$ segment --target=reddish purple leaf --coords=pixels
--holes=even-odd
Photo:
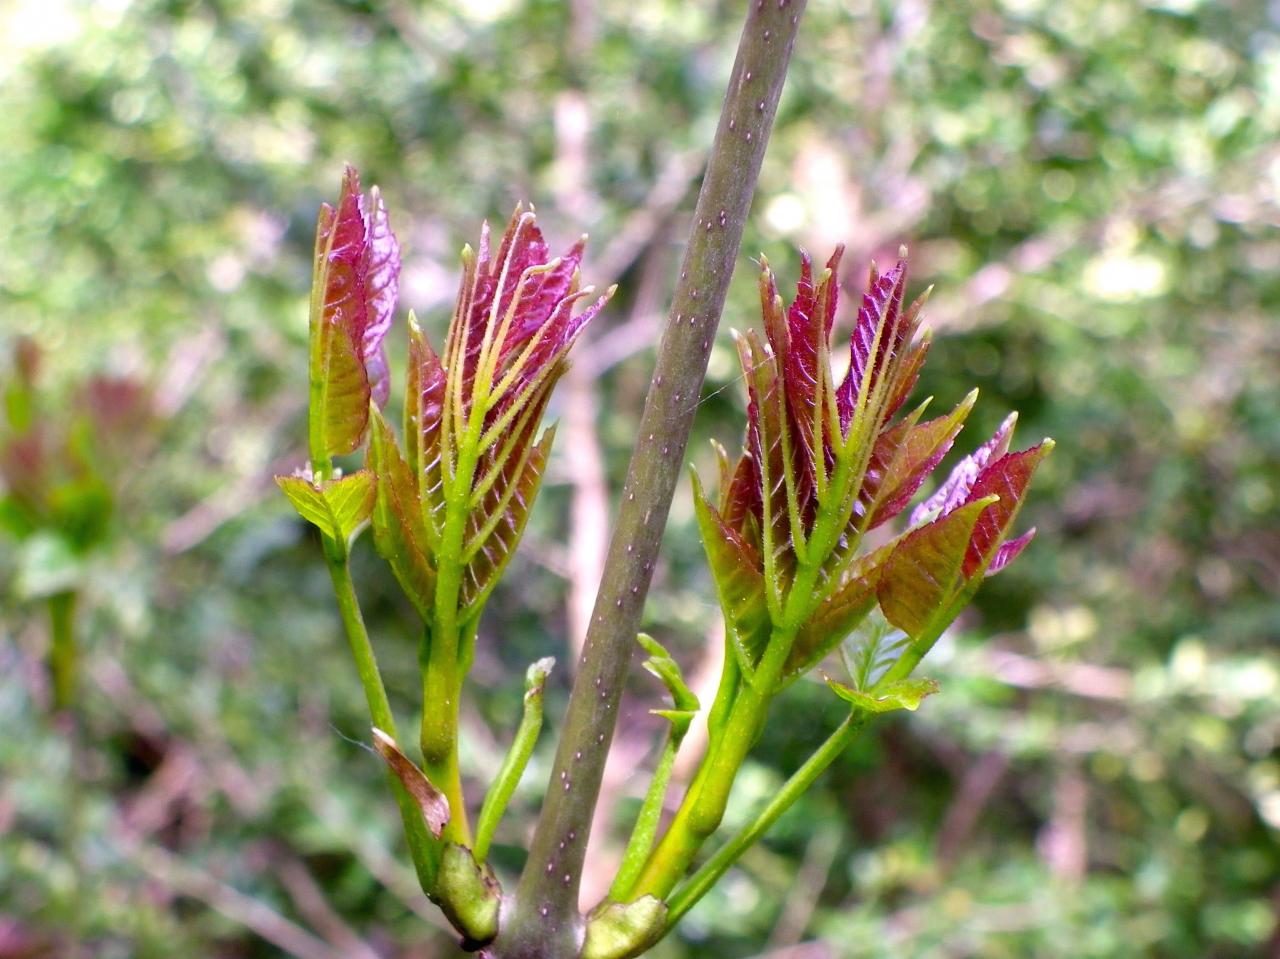
[[[992,494],[1001,498],[984,511],[976,526],[965,557],[964,574],[967,579],[978,573],[993,556],[1019,511],[1024,495],[1038,464],[1053,448],[1053,441],[1045,441],[1036,446],[1023,451],[1005,455],[984,468],[974,483],[968,499],[970,503]]]
[[[877,275],[874,269],[867,290],[864,294],[850,342],[850,365],[847,375],[836,393],[842,430],[847,431],[854,416],[856,406],[865,381],[867,396],[871,396],[878,382],[890,372],[893,360],[898,357],[909,334],[901,309],[905,285],[906,263],[902,259],[884,275]]]
[[[974,390],[950,414],[919,424],[912,417],[881,433],[874,448],[855,509],[855,517],[864,517],[870,510],[873,514],[866,528],[873,528],[897,515],[904,509],[924,481],[950,449],[976,399]]]
[[[532,431],[540,420],[545,397],[529,414],[529,440],[522,440],[523,449],[496,466],[499,476],[478,507],[473,508],[467,522],[467,550],[460,601],[464,616],[478,614],[514,554],[520,540],[539,489],[554,436],[554,427],[545,430],[536,445],[531,444]]]
[[[434,544],[438,540],[444,524],[444,487],[446,476],[442,453],[442,424],[445,396],[446,376],[441,361],[411,315],[404,423],[406,459],[427,523],[427,534]]]
[[[911,513],[908,525],[915,526],[929,518],[946,514],[966,501],[979,473],[991,460],[1003,456],[1008,448],[1017,419],[1017,412],[1009,414],[991,438],[971,454],[960,461],[949,476],[933,494],[917,506]]]
[[[1018,556],[1034,537],[1037,527],[1031,527],[1027,532],[1014,539],[1003,542],[996,550],[990,563],[987,568],[985,575],[991,576],[1003,569]]]
[[[318,221],[313,282],[311,382],[320,384],[319,393],[313,393],[312,418],[313,455],[333,456],[348,453],[358,447],[367,429],[369,401],[384,404],[389,388],[383,342],[396,306],[400,265],[399,246],[390,229],[382,199],[374,189],[369,212],[355,169],[348,165],[337,210],[323,204]]]

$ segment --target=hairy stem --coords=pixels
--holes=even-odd
[[[345,631],[374,726],[381,729],[394,739],[398,739],[394,719],[352,583],[345,548],[325,536],[324,550]],[[400,810],[412,860],[424,892],[432,894],[440,853],[439,847],[428,831],[421,810],[396,777],[387,773]]]
[[[790,58],[805,0],[758,1],[750,6],[695,213],[693,227],[646,402],[595,607],[576,677],[547,796],[517,893],[516,909],[503,933],[500,954],[507,959],[576,955],[583,928],[577,900],[589,829],[616,721],[617,707],[675,485],[679,479],[692,420]]]
[[[777,794],[750,824],[735,835],[668,898],[667,929],[672,928],[714,885],[745,851],[762,837],[773,824],[813,783],[842,751],[850,745],[866,725],[867,713],[852,713],[802,767],[794,773]]]

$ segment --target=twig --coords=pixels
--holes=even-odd
[[[840,844],[840,831],[828,825],[817,830],[807,843],[804,858],[769,939],[769,946],[778,950],[797,946],[817,908],[819,898],[826,884]]]
[[[986,753],[968,770],[955,797],[947,811],[939,831],[937,846],[937,858],[944,868],[948,868],[955,862],[960,850],[969,838],[982,812],[997,788],[1009,765],[1008,754],[998,749]]]
[[[139,867],[170,888],[200,901],[296,959],[344,959],[344,955],[258,900],[244,894],[207,873],[185,862],[159,846],[138,841],[130,837],[122,837],[119,841],[124,854]]]
[[[376,951],[367,943],[363,941],[327,901],[323,891],[303,862],[289,851],[275,844],[270,852],[274,871],[301,915],[348,959],[380,959]]]

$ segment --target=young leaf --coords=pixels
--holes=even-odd
[[[691,471],[696,513],[703,543],[721,604],[728,637],[745,675],[751,675],[768,639],[771,626],[760,559],[756,551],[742,540],[738,533],[727,525],[706,499],[697,474]]]
[[[335,480],[327,480],[316,483],[303,476],[276,476],[275,481],[301,516],[317,527],[330,539],[348,546],[370,517],[375,503],[375,476],[370,470],[362,470]]]
[[[841,657],[855,689],[868,692],[900,657],[910,643],[910,637],[889,623],[879,610],[873,610],[841,646]]]
[[[982,511],[995,502],[995,497],[988,497],[967,504],[925,526],[910,532],[896,546],[884,566],[877,589],[881,608],[889,622],[906,632],[913,640],[932,633],[939,618],[946,616],[961,585],[962,568],[972,533]]]
[[[965,502],[978,475],[989,462],[1004,455],[1007,451],[1018,415],[1014,412],[1008,415],[992,437],[971,454],[959,461],[949,476],[932,495],[915,507],[910,516],[909,525],[913,527],[949,512]]]
[[[964,574],[966,578],[974,575],[991,560],[1019,511],[1027,488],[1037,466],[1052,451],[1054,444],[1052,440],[1047,440],[1034,447],[1015,453],[1007,454],[989,465],[979,474],[968,497],[972,500],[991,495],[998,496],[998,501],[984,511],[977,523],[964,560]],[[1024,546],[1025,542],[1013,548],[1012,555],[1007,555],[1001,565],[1006,564]]]
[[[927,477],[948,452],[978,396],[975,389],[948,415],[917,424],[913,416],[880,434],[873,450],[854,512],[856,517],[871,516],[866,528],[873,528],[899,514],[906,506]]]
[[[1015,539],[1004,541],[996,550],[985,572],[986,576],[994,575],[1004,568],[1018,556],[1034,537],[1036,533],[1036,527],[1032,527]]]
[[[443,529],[445,501],[444,490],[445,476],[441,445],[444,404],[445,372],[438,357],[421,331],[414,315],[409,313],[409,350],[404,419],[404,432],[407,464],[424,514],[426,532],[433,549],[437,546]]]
[[[878,714],[901,710],[915,711],[926,697],[939,691],[939,683],[929,679],[909,679],[892,682],[868,692],[852,688],[828,677],[824,677],[828,685],[836,695],[850,703],[855,709],[874,714]]]
[[[552,427],[544,431],[537,444],[523,443],[523,452],[510,456],[494,468],[499,472],[499,478],[469,515],[467,523],[467,553],[460,604],[466,615],[477,614],[514,554],[527,522],[530,509],[540,487],[555,431]],[[529,417],[529,434],[536,427],[539,416],[535,413]]]
[[[406,595],[426,622],[431,620],[437,574],[430,561],[428,538],[407,463],[401,456],[391,429],[379,412],[372,408],[373,427],[368,452],[368,465],[378,479],[372,520],[375,548],[388,563]]]
[[[910,332],[903,320],[901,308],[905,285],[906,263],[901,260],[885,274],[878,275],[873,265],[868,288],[864,294],[850,342],[850,366],[846,376],[837,391],[837,403],[842,429],[846,435],[857,410],[860,396],[871,400],[902,350]]]
[[[370,400],[380,406],[386,399],[388,389],[386,361],[382,344],[396,306],[400,265],[399,246],[388,224],[386,210],[376,188],[368,201],[362,195],[356,170],[348,165],[337,210],[323,204],[318,218],[311,311],[311,451],[314,458],[346,454],[358,447],[367,429]]]
[[[892,543],[860,559],[844,576],[842,585],[817,607],[800,628],[794,640],[784,667],[783,682],[788,682],[808,672],[838,646],[875,606],[877,585],[884,563],[892,553]]]
[[[673,709],[651,710],[654,714],[665,718],[671,723],[673,736],[677,742],[681,740],[700,708],[699,700],[686,684],[678,664],[658,641],[646,634],[640,632],[636,639],[649,655],[643,664],[644,668],[661,681],[671,694],[673,701]]]

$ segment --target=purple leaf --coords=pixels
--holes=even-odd
[[[873,528],[897,515],[904,509],[925,479],[945,456],[973,406],[977,394],[974,390],[948,415],[918,424],[911,418],[880,434],[874,448],[855,509],[855,515],[862,518],[870,510],[872,514],[867,528]]]
[[[1005,541],[997,548],[987,569],[985,575],[990,576],[1000,571],[1019,555],[1034,537],[1037,527],[1031,527],[1027,532],[1014,539]]]
[[[975,481],[969,496],[969,502],[994,494],[1000,499],[984,511],[975,528],[964,560],[964,574],[966,578],[974,576],[991,560],[1021,507],[1022,501],[1037,466],[1055,445],[1050,439],[1024,451],[1007,454],[984,468]]]
[[[850,342],[850,368],[837,393],[837,402],[843,431],[847,431],[865,383],[866,395],[872,397],[877,385],[891,370],[893,362],[899,355],[910,332],[903,320],[901,308],[905,284],[906,262],[902,259],[884,275],[877,275],[873,267],[871,279],[862,300]]]
[[[400,265],[399,245],[389,227],[385,207],[375,188],[372,194],[372,214],[368,211],[355,168],[348,165],[337,210],[323,204],[318,221],[313,278],[313,305],[311,318],[313,403],[311,411],[313,456],[346,454],[358,447],[367,429],[369,401],[384,404],[389,388],[383,342],[396,306]]]
[[[976,479],[983,468],[993,459],[1004,455],[1007,450],[1017,418],[1017,412],[1009,414],[991,438],[971,454],[960,461],[949,476],[935,492],[912,511],[909,521],[909,526],[915,526],[929,518],[946,514],[966,501]]]

